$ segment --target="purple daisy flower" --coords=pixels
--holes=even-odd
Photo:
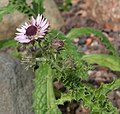
[[[48,21],[46,20],[48,19],[46,19],[41,15],[39,13],[35,21],[34,17],[32,17],[31,21],[27,23],[26,21],[25,24],[21,26],[22,27],[15,29],[19,32],[17,33],[16,34],[15,40],[21,43],[28,43],[34,40],[36,40],[40,39],[44,37],[46,32],[47,32],[49,25]]]

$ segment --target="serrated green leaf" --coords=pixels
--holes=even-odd
[[[97,64],[101,66],[107,67],[114,71],[120,71],[120,57],[113,56],[113,55],[99,54],[88,54],[90,55],[85,55],[81,58],[84,60],[88,63],[93,64]]]
[[[120,86],[120,79],[116,79],[116,80],[109,84],[103,84],[97,89],[96,94],[96,95],[100,94],[98,95],[105,95],[109,92],[113,90],[118,89]]]
[[[35,84],[34,82],[35,86],[33,96],[34,101],[34,105],[33,105],[35,112],[35,114],[61,114],[61,113],[56,104],[55,103],[55,98],[53,90],[53,81],[52,76],[53,76],[51,67],[46,63],[41,63],[39,69],[38,68],[35,74],[36,75],[35,80]]]
[[[26,2],[26,0],[9,0],[9,5],[11,5],[15,7],[13,8],[24,14],[28,16],[29,17],[34,16],[35,17],[36,16],[33,10]]]
[[[68,93],[62,94],[61,98],[57,100],[56,104],[64,104],[65,101],[67,101],[71,102],[72,99],[78,100],[77,101],[81,99],[84,107],[88,107],[90,111],[90,114],[98,114],[96,113],[103,114],[109,114],[109,113],[113,114],[114,111],[114,114],[118,114],[118,111],[117,110],[110,101],[107,100],[107,93],[109,93],[109,92],[114,90],[120,87],[120,79],[119,79],[109,84],[102,84],[99,88],[95,88],[88,86],[84,85],[80,87],[78,91],[73,91],[75,92],[69,91]],[[89,94],[84,94],[87,92]]]
[[[9,54],[16,57],[21,58],[21,53],[18,52],[16,48],[20,45],[13,39],[7,39],[5,40],[0,40],[0,50],[9,50],[10,48],[10,50]]]
[[[39,14],[43,14],[44,10],[44,6],[43,8],[44,3],[43,5],[44,0],[33,0],[32,2],[34,13],[35,11],[36,16]]]
[[[0,40],[0,49],[3,48],[13,47],[17,47],[19,44],[13,39],[8,39],[4,40]]]
[[[109,84],[102,84],[99,88],[95,90],[93,95],[94,95],[95,102],[96,100],[97,102],[96,106],[99,106],[97,110],[96,110],[95,105],[95,104],[93,101],[94,104],[91,104],[91,110],[92,108],[91,113],[91,114],[95,112],[95,111],[97,111],[101,114],[110,114],[108,113],[114,114],[118,114],[117,108],[113,106],[112,102],[108,101],[107,98],[107,94],[112,91],[119,88],[120,86],[120,79],[118,79]]]
[[[74,61],[74,62],[77,66],[76,72],[78,73],[78,77],[84,79],[85,81],[88,77],[87,72],[86,74],[87,70],[87,67],[86,70],[84,66],[83,68],[83,62],[81,60],[82,55],[79,51],[78,53],[77,47],[73,44],[69,38],[64,35],[64,34],[57,30],[52,30],[51,33],[51,37],[53,38],[57,37],[59,39],[64,41],[64,48],[61,52],[60,50],[60,54],[64,59],[67,58],[71,57]]]
[[[117,51],[116,50],[106,36],[103,34],[98,30],[91,28],[75,28],[71,30],[67,35],[68,38],[72,39],[78,37],[82,35],[93,34],[100,38],[101,41],[106,45],[107,49],[111,50],[109,51],[112,52],[113,55],[118,55]]]
[[[71,102],[72,99],[74,99],[70,91],[69,93],[65,93],[61,95],[61,99],[60,97],[57,101],[56,99],[56,104],[59,105],[65,105],[63,104],[67,101]]]

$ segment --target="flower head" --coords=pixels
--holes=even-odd
[[[35,21],[34,17],[33,16],[30,22],[25,22],[25,24],[21,26],[22,27],[15,29],[19,32],[17,33],[16,34],[15,40],[21,43],[29,43],[29,42],[43,38],[44,38],[46,32],[47,32],[49,25],[48,21],[46,20],[48,19],[46,19],[41,15],[39,13]]]

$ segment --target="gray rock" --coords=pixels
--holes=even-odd
[[[63,19],[61,15],[55,2],[53,1],[55,0],[44,0],[44,6],[45,10],[44,14],[47,19],[49,20],[50,24],[51,27],[54,28],[60,29],[64,24],[65,24]]]
[[[30,70],[26,71],[23,66],[18,59],[12,57],[7,54],[3,53],[0,53],[0,114],[34,114],[32,108],[32,98],[33,84],[33,80],[34,76],[32,71]]]

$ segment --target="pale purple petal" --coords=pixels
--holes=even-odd
[[[38,40],[38,37],[35,37],[37,38],[33,38],[36,40]]]
[[[27,31],[24,29],[17,28],[16,30],[19,32],[24,33]]]
[[[43,16],[41,14],[39,18],[38,26],[40,26],[40,25],[42,21]]]
[[[25,21],[25,26],[29,26],[30,25],[26,22]]]
[[[42,15],[40,15],[39,24],[39,26],[42,20]]]
[[[40,33],[44,33],[48,30],[40,30]]]
[[[39,25],[40,19],[40,15],[39,13],[36,20],[36,24]]]
[[[16,36],[15,39],[18,40],[22,39],[26,39],[26,36],[24,35],[20,36]]]
[[[47,22],[47,18],[46,20],[43,21],[45,22],[41,23],[41,27],[44,27]]]
[[[22,25],[23,28],[26,29],[28,28],[28,26]]]
[[[26,39],[26,37],[24,36],[20,37],[22,36],[17,36],[16,35],[15,40],[21,43],[27,43],[31,41],[30,39]]]
[[[43,38],[45,36],[40,35],[39,38]]]
[[[19,36],[24,35],[23,33],[14,33]]]
[[[21,39],[16,41],[19,41],[17,42],[24,43],[28,43],[32,40],[28,39]]]
[[[48,28],[49,24],[47,24],[49,23],[45,24],[45,26],[40,29],[43,30],[44,30]]]
[[[44,18],[43,18],[40,23],[40,27],[44,21]]]
[[[32,24],[35,26],[36,21],[32,15]]]
[[[38,35],[40,36],[44,36],[45,34],[46,33],[42,32]]]
[[[17,40],[21,39],[21,36],[17,36],[16,35],[15,40]]]

